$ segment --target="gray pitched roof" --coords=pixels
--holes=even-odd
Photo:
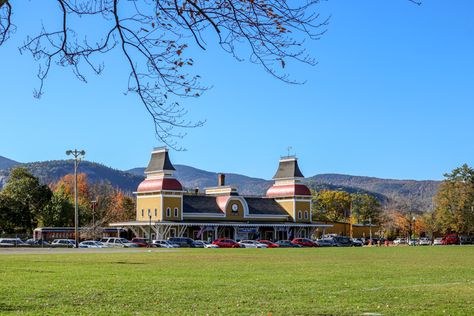
[[[212,213],[221,214],[223,213],[219,207],[216,200],[215,196],[190,195],[183,195],[183,213]]]
[[[284,208],[273,199],[269,198],[250,197],[246,197],[245,199],[248,205],[250,214],[273,215],[288,215]]]
[[[172,171],[176,170],[169,159],[168,152],[166,149],[162,149],[157,151],[153,151],[152,154],[150,161],[146,169],[145,168],[145,173],[164,171]]]
[[[276,173],[273,177],[273,179],[295,178],[302,178],[304,177],[298,166],[297,159],[295,158],[285,158],[280,160],[278,169]]]

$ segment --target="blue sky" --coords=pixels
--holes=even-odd
[[[473,126],[474,102],[474,2],[470,0],[449,1],[441,0],[426,1],[419,7],[403,0],[378,1],[374,0],[347,1],[330,0],[319,5],[322,15],[332,14],[327,34],[319,41],[308,43],[307,49],[320,63],[314,67],[288,63],[292,78],[307,82],[303,85],[288,85],[273,78],[256,65],[239,62],[212,45],[204,52],[192,50],[196,70],[212,88],[199,99],[182,101],[189,110],[188,119],[207,119],[206,124],[201,128],[190,130],[181,143],[187,152],[171,152],[171,161],[213,171],[234,172],[269,179],[274,173],[279,156],[285,154],[287,146],[292,146],[304,174],[308,176],[320,173],[339,173],[403,179],[440,179],[444,173],[463,163],[474,165]],[[161,144],[155,138],[151,121],[135,96],[122,94],[126,88],[127,65],[120,54],[112,54],[101,77],[89,76],[87,85],[77,81],[70,70],[53,68],[46,85],[46,94],[39,100],[32,98],[32,90],[37,87],[36,66],[29,54],[20,55],[17,48],[40,21],[32,17],[51,15],[52,8],[41,7],[35,2],[15,2],[15,22],[18,28],[8,44],[0,49],[1,88],[0,113],[0,155],[24,162],[65,158],[64,150],[75,147],[87,150],[87,159],[120,169],[127,169],[148,164],[150,149]]]

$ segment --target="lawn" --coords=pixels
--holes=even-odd
[[[132,314],[169,315],[359,315],[370,313],[386,315],[474,315],[474,246],[446,246],[440,247],[342,248],[322,249],[197,249],[172,252],[107,253],[91,254],[40,254],[0,255],[0,314],[16,314],[61,315],[65,314],[106,315],[128,315]]]

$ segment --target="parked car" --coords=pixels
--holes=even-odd
[[[442,244],[445,245],[456,245],[460,243],[460,242],[459,238],[457,234],[447,234],[443,239]]]
[[[362,240],[355,238],[351,238],[350,240],[352,244],[352,246],[357,247],[362,247],[364,244]]]
[[[319,239],[315,240],[315,243],[320,247],[332,247],[336,246],[336,245],[332,238],[321,238],[323,239]]]
[[[459,236],[459,243],[460,245],[473,244],[474,240],[474,237],[472,236],[468,236],[462,235],[464,236]]]
[[[301,245],[292,243],[290,240],[280,240],[275,243],[278,244],[280,248],[299,248],[303,247]]]
[[[155,247],[166,248],[178,248],[181,247],[177,244],[173,244],[170,242],[166,240],[153,240],[152,243]]]
[[[136,238],[132,238],[131,242],[139,246],[140,247],[149,247],[154,245],[152,243],[150,246],[149,241],[149,240],[145,238],[140,238],[134,237]]]
[[[396,245],[402,245],[407,244],[407,242],[406,238],[403,238],[399,237],[397,238],[392,242]]]
[[[292,243],[300,245],[303,247],[318,247],[318,245],[313,241],[309,239],[305,238],[296,238],[292,240]]]
[[[177,244],[181,247],[194,247],[194,240],[190,238],[184,237],[172,237],[168,238],[168,241],[173,244]]]
[[[211,243],[218,246],[221,248],[239,248],[241,247],[240,244],[235,241],[231,239],[221,238],[217,239]]]
[[[336,247],[352,247],[353,245],[350,238],[349,237],[341,236],[337,236],[332,238],[333,242],[334,241]]]
[[[419,244],[419,240],[417,239],[411,239],[408,241],[408,245],[411,246],[417,246]]]
[[[197,248],[204,248],[205,246],[205,242],[201,240],[195,240],[194,243],[194,247]]]
[[[0,246],[5,247],[14,247],[23,246],[27,246],[27,244],[23,242],[20,238],[0,238]]]
[[[75,247],[76,245],[76,244],[75,240],[71,239],[55,239],[51,244],[52,247]]]
[[[238,243],[243,247],[241,248],[268,248],[268,246],[267,245],[254,240],[243,240]]]
[[[106,237],[101,239],[102,244],[106,247],[111,247],[130,248],[135,248],[139,246],[135,244],[124,238],[112,237]]]
[[[42,239],[35,240],[33,239],[29,239],[25,241],[26,244],[30,246],[50,246],[50,243]]]
[[[195,240],[194,243],[196,248],[219,248],[219,246],[209,243],[211,242],[200,240]]]
[[[256,240],[259,242],[267,245],[268,248],[276,248],[280,246],[278,244],[273,242],[269,240]]]
[[[418,244],[418,245],[422,246],[431,245],[431,241],[430,239],[426,237],[423,237],[419,239]]]
[[[84,241],[80,243],[79,244],[79,248],[102,248],[104,247],[102,243],[98,241],[90,240],[86,241]]]
[[[437,237],[439,238],[435,238],[432,245],[443,245],[443,238],[441,237]]]

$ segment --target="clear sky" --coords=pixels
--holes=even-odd
[[[293,78],[307,81],[304,85],[287,85],[273,78],[256,65],[238,62],[218,49],[210,47],[206,52],[194,51],[195,68],[212,89],[199,99],[182,101],[189,110],[189,119],[207,119],[204,127],[191,130],[181,143],[187,152],[171,152],[172,162],[213,171],[233,172],[270,179],[276,168],[279,156],[286,154],[286,146],[292,146],[304,175],[309,176],[320,173],[339,173],[403,179],[440,179],[444,173],[464,163],[474,164],[474,0],[427,0],[419,7],[403,0],[362,0],[358,1],[330,0],[319,5],[323,15],[332,15],[327,33],[321,40],[308,43],[308,49],[319,62],[316,67],[288,64]],[[152,122],[135,95],[124,96],[128,68],[120,54],[112,54],[101,77],[89,76],[87,85],[77,81],[70,70],[54,67],[46,84],[46,94],[39,100],[32,98],[32,90],[37,87],[36,66],[29,54],[19,55],[17,48],[39,23],[37,16],[51,16],[54,8],[40,7],[37,2],[14,1],[16,32],[6,46],[0,48],[0,155],[23,162],[65,158],[64,150],[75,147],[87,150],[87,158],[121,170],[147,165],[151,148],[161,145],[154,136]]]

